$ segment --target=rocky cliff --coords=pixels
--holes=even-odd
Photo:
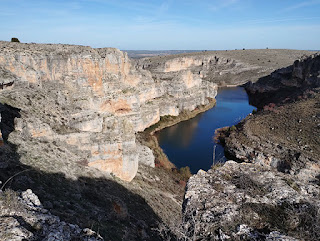
[[[299,60],[287,68],[279,70],[253,84],[246,85],[251,101],[260,107],[257,113],[251,114],[234,128],[230,128],[224,131],[223,141],[228,157],[237,161],[229,161],[220,167],[216,166],[207,172],[201,171],[190,179],[187,186],[184,202],[183,213],[184,223],[183,228],[185,236],[192,240],[205,240],[209,239],[218,240],[317,240],[320,229],[319,221],[320,204],[319,200],[320,154],[320,126],[319,55],[314,55]]]
[[[310,56],[305,56],[295,61],[293,65],[275,71],[269,75],[258,80],[255,84],[251,83],[247,83],[245,87],[249,95],[250,101],[256,106],[260,108],[271,103],[277,103],[277,104],[289,102],[310,96],[315,91],[320,87],[320,57],[319,52]]]
[[[143,130],[159,121],[161,116],[169,115],[176,116],[184,110],[194,110],[197,106],[208,104],[210,100],[215,97],[217,88],[215,84],[208,82],[191,73],[183,77],[168,81],[155,81],[149,71],[138,69],[131,62],[126,53],[111,48],[97,49],[82,46],[60,45],[27,44],[0,42],[0,60],[1,86],[3,90],[1,94],[1,102],[11,105],[21,110],[21,118],[16,120],[15,133],[10,134],[10,141],[21,146],[28,139],[28,143],[39,141],[58,143],[70,152],[69,157],[77,162],[86,162],[90,166],[114,174],[124,180],[130,181],[136,174],[139,160],[152,163],[153,156],[150,150],[136,142],[135,133]],[[30,154],[30,159],[42,150],[32,153],[30,147],[20,147]]]
[[[137,65],[140,69],[149,70],[156,81],[183,79],[187,82],[189,86],[197,83],[197,79],[202,79],[216,83],[220,86],[240,85],[250,81],[255,82],[261,77],[268,75],[277,69],[291,65],[292,61],[299,58],[304,55],[309,55],[313,52],[307,51],[272,49],[244,50],[220,51],[205,51],[198,53],[191,53],[165,56],[161,56],[141,59],[137,61]],[[188,76],[193,75],[193,80]]]

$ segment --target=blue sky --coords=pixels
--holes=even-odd
[[[56,0],[52,1],[44,0],[0,0],[0,40],[9,40],[13,37],[18,37],[21,42],[54,43],[64,43],[86,45],[94,47],[115,47],[121,49],[152,50],[175,49],[212,49],[263,48],[320,49],[320,0],[213,0],[76,0],[72,1],[64,0]]]

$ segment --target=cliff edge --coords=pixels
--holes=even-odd
[[[233,128],[224,131],[220,139],[224,144],[226,149],[226,154],[229,158],[237,161],[227,161],[223,166],[215,166],[207,172],[199,171],[197,175],[191,177],[187,185],[183,208],[183,230],[187,239],[196,240],[317,240],[320,229],[319,221],[320,205],[319,198],[320,192],[319,183],[320,171],[320,114],[320,97],[319,54],[297,60],[292,66],[278,70],[254,83],[246,85],[250,100],[258,106],[259,110],[249,116]]]

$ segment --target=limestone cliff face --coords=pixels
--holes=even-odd
[[[161,57],[149,59],[148,58],[137,61],[140,68],[150,70],[156,80],[173,79],[180,78],[186,86],[191,86],[195,83],[189,76],[193,75],[195,79],[203,79],[212,81],[222,86],[227,85],[224,81],[230,81],[236,85],[249,81],[251,79],[243,78],[238,74],[242,74],[245,72],[262,70],[260,66],[251,65],[231,58],[220,56],[215,53],[210,54],[200,54],[196,55],[172,57],[168,59]]]
[[[140,69],[149,70],[152,74],[153,78],[158,81],[166,80],[167,81],[187,75],[191,72],[194,76],[211,82],[216,83],[220,86],[241,85],[249,81],[256,82],[259,78],[270,74],[277,69],[286,67],[292,64],[293,61],[304,55],[309,55],[313,53],[309,51],[264,49],[258,49],[254,50],[243,50],[221,51],[206,51],[194,53],[190,53],[156,57],[139,59],[136,64]],[[184,81],[188,86],[188,80]]]
[[[306,56],[297,60],[291,66],[277,70],[265,77],[260,79],[255,83],[248,83],[245,87],[249,95],[251,103],[261,108],[270,103],[283,103],[297,99],[302,96],[310,94],[310,90],[315,91],[320,87],[320,56],[319,53],[310,56]]]
[[[139,156],[151,158],[150,151],[145,148],[138,148],[135,138],[135,133],[143,130],[159,121],[161,116],[168,115],[177,115],[184,110],[194,110],[197,106],[208,104],[210,98],[215,98],[217,88],[215,84],[208,82],[191,72],[186,71],[184,75],[169,81],[164,80],[155,81],[149,71],[137,68],[132,64],[126,53],[112,48],[94,49],[82,46],[60,45],[27,44],[0,42],[0,68],[2,92],[1,101],[22,109],[22,118],[16,120],[16,131],[11,136],[11,141],[17,143],[23,143],[18,136],[25,136],[26,138],[61,143],[78,156],[80,160],[88,162],[88,165],[114,174],[124,180],[130,181],[135,176],[138,166]]]

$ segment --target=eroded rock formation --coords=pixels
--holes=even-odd
[[[16,131],[10,136],[12,143],[21,144],[28,139],[35,139],[59,144],[68,149],[78,161],[85,162],[90,166],[112,173],[124,180],[131,181],[137,171],[139,157],[152,158],[149,151],[136,144],[135,133],[143,130],[159,121],[161,116],[168,115],[176,116],[182,111],[186,110],[190,111],[201,105],[207,105],[216,95],[217,88],[215,84],[203,80],[190,72],[183,77],[168,81],[155,81],[149,71],[139,69],[133,66],[127,54],[113,48],[97,49],[82,46],[27,44],[0,42],[0,68],[4,76],[1,84],[4,88],[1,94],[1,102],[10,104],[21,109],[21,118],[16,120]],[[153,159],[144,161],[152,165]],[[7,88],[9,84],[15,88]]]

